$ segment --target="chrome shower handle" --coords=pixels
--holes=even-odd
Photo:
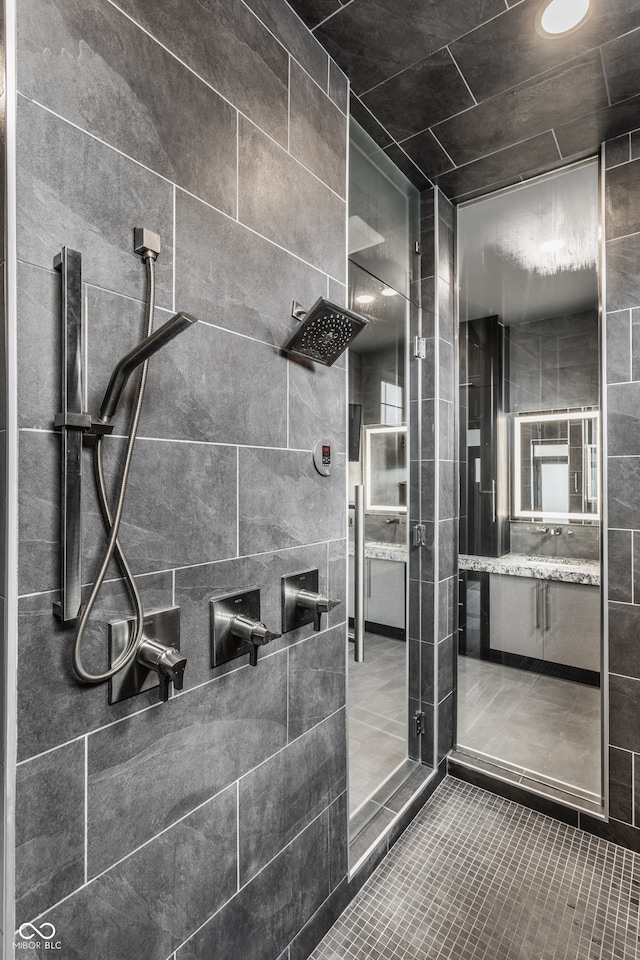
[[[176,690],[183,690],[183,684],[184,672],[187,660],[175,647],[166,645],[154,639],[143,635],[142,639],[136,654],[137,661],[143,666],[157,673],[160,680],[160,700],[166,702],[169,696],[169,687],[172,682]]]

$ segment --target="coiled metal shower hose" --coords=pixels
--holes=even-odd
[[[80,610],[74,634],[73,669],[78,679],[87,684],[97,684],[107,681],[129,663],[135,654],[143,635],[144,608],[135,580],[118,538],[132,458],[140,419],[146,385],[149,360],[143,363],[137,390],[134,412],[132,416],[117,502],[113,516],[108,503],[104,474],[103,455],[104,435],[100,434],[96,436],[93,461],[100,506],[108,539],[104,556],[87,600]],[[107,671],[100,673],[89,673],[82,661],[82,647],[86,629],[109,566],[114,554],[122,571],[132,602],[135,613],[136,624],[123,651]],[[153,332],[155,301],[155,255],[147,254],[145,258],[146,269],[147,337]]]

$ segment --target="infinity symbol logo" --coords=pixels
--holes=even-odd
[[[36,937],[42,938],[44,940],[51,940],[55,935],[55,928],[53,924],[46,922],[39,928],[30,922],[26,922],[21,925],[18,931],[21,938],[30,940]],[[46,929],[51,932],[45,932]]]

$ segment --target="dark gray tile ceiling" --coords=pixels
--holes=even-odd
[[[640,127],[640,0],[592,0],[592,14],[580,29],[562,39],[545,39],[537,33],[533,22],[543,0],[288,0],[349,77],[352,85],[352,115],[419,188],[435,182],[454,201],[560,166],[572,159],[594,154],[602,141]]]

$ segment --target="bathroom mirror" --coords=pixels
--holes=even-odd
[[[406,514],[407,510],[406,440],[407,426],[382,426],[366,426],[365,431],[365,484],[366,498],[365,509],[370,512]]]
[[[517,415],[513,417],[512,446],[513,480],[513,519],[528,519],[595,522],[599,519],[598,498],[598,412],[593,410],[548,414]]]

